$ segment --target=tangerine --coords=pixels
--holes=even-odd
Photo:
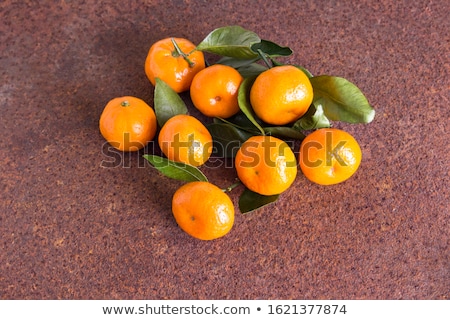
[[[276,66],[261,73],[255,80],[250,90],[250,101],[255,113],[260,119],[269,124],[278,125],[284,125],[293,122],[305,114],[313,101],[313,89],[310,81],[307,75],[302,71],[296,67],[291,65]]]
[[[156,116],[154,110],[143,100],[132,96],[116,97],[109,101],[102,112],[99,122],[99,128],[102,135],[112,146],[121,151],[136,151],[144,147],[147,143],[153,139],[156,133],[157,125]]]
[[[342,130],[334,128],[323,128],[315,131],[308,135],[301,143],[299,157],[300,168],[307,179],[318,184],[325,185],[330,185],[342,182],[350,178],[357,170],[361,162],[362,154],[359,144],[351,134]]]
[[[235,165],[238,176],[241,182],[249,189],[257,193],[264,195],[274,195],[279,194],[287,190],[295,180],[297,173],[297,163],[296,158],[292,150],[285,141],[272,136],[252,136],[242,144],[235,157]]]
[[[154,43],[150,48],[145,61],[145,72],[151,83],[155,86],[155,78],[159,78],[168,84],[172,89],[178,93],[189,90],[192,80],[196,73],[205,68],[205,61],[203,52],[196,50],[196,46],[188,40],[183,38],[165,38]]]
[[[216,64],[203,69],[194,76],[190,89],[190,96],[195,107],[205,115],[211,117],[229,118],[240,110],[238,102],[238,90],[243,78],[238,71],[230,66]]]
[[[213,142],[212,137],[207,128],[198,120],[194,117],[189,115],[182,114],[171,117],[162,127],[158,137],[158,142],[161,149],[168,159],[174,161],[181,162],[195,166],[199,166],[205,163],[209,158],[212,152],[213,146]]]
[[[230,231],[234,223],[234,206],[228,195],[218,187],[208,182],[198,181],[190,182],[182,186],[174,193],[172,201],[172,211],[176,221],[180,228],[193,237],[203,240],[213,240],[224,236]]]

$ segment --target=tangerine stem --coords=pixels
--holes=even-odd
[[[178,56],[181,55],[185,60],[191,68],[195,65],[195,63],[191,61],[188,57],[188,55],[183,52],[176,42],[174,38],[171,38],[171,40],[175,48],[175,51]]]
[[[123,107],[127,107],[131,105],[130,104],[128,100],[123,100],[125,101],[121,102],[121,106]]]
[[[223,192],[229,192],[233,190],[233,189],[241,184],[241,181],[237,181],[237,182],[231,185],[226,188],[222,189]]]
[[[272,68],[273,65],[271,64],[264,53],[261,49],[257,49],[257,51],[259,55],[262,59],[266,65],[269,69]]]

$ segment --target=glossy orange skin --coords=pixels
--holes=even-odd
[[[330,185],[340,183],[350,178],[357,170],[361,162],[362,154],[359,144],[352,135],[342,130],[333,128],[325,128],[316,130],[307,136],[302,142],[300,147],[299,160],[300,167],[305,177],[311,181],[321,185]]]
[[[166,157],[170,160],[189,164],[193,166],[200,166],[208,160],[213,150],[213,142],[212,137],[207,129],[199,120],[192,116],[188,115],[176,115],[168,120],[162,127],[159,134],[158,139],[159,146]]]
[[[190,90],[190,96],[195,107],[205,115],[211,117],[229,118],[240,110],[238,102],[238,93],[239,87],[243,80],[243,78],[237,70],[229,66],[216,64],[202,70],[196,74],[192,82]]]
[[[257,193],[264,195],[273,195],[280,194],[288,189],[295,180],[297,173],[297,164],[296,157],[290,147],[283,140],[270,136],[253,136],[243,143],[236,155],[235,160],[235,165],[238,176],[241,182],[249,189]]]
[[[180,38],[173,38],[179,47],[188,57],[192,64],[191,66],[182,55],[178,54],[170,37],[156,42],[151,47],[146,58],[144,70],[151,83],[155,86],[156,83],[155,78],[159,78],[168,84],[172,89],[178,93],[189,90],[193,78],[199,71],[205,69],[205,62],[203,52],[199,51],[193,51],[196,47],[193,43],[186,39]]]
[[[100,117],[99,124],[99,128],[102,135],[112,146],[121,151],[136,151],[145,147],[145,145],[155,137],[157,125],[155,112],[146,102],[138,98],[130,96],[125,96],[112,99],[107,103]]]
[[[228,195],[216,186],[208,182],[202,182],[198,181],[188,183],[180,187],[173,196],[172,203],[172,211],[176,221],[180,228],[190,235],[198,239],[205,240],[213,240],[224,236],[232,229],[234,222],[234,214],[235,216],[234,206]]]
[[[305,114],[313,101],[313,89],[310,80],[304,72],[294,66],[288,65],[284,66],[277,66],[261,73],[254,82],[250,91],[250,101],[254,111],[259,118],[267,123],[275,125],[285,125],[295,121]]]

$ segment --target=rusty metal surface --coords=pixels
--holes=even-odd
[[[449,7],[447,1],[279,1],[262,4],[258,1],[128,1],[126,5],[119,1],[6,1],[0,5],[1,86],[0,91],[0,163],[1,167],[0,220],[0,299],[448,299],[450,290],[449,259],[449,66]],[[303,65],[316,74],[330,74],[345,77],[359,86],[377,111],[376,119],[368,126],[335,124],[351,132],[362,145],[363,159],[359,172],[350,180],[340,185],[325,187],[314,185],[300,175],[292,187],[277,202],[255,213],[237,216],[234,228],[225,238],[210,242],[196,241],[177,227],[170,210],[171,195],[181,183],[161,177],[142,160],[142,152],[124,156],[108,151],[98,129],[98,118],[106,102],[116,96],[135,95],[152,104],[153,89],[144,74],[143,63],[150,44],[164,37],[179,36],[198,42],[215,27],[237,24],[258,33],[261,37],[291,47],[295,53],[287,61]],[[226,186],[234,182],[235,174],[230,167],[204,169],[211,182]],[[231,195],[235,203],[240,192],[236,189]]]

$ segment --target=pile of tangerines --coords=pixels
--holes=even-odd
[[[153,108],[137,97],[126,96],[112,99],[103,110],[99,123],[101,135],[113,146],[122,151],[136,151],[143,148],[156,137],[163,156],[149,154],[143,155],[155,168],[168,177],[186,181],[173,195],[172,210],[176,223],[186,232],[197,239],[210,240],[225,236],[234,225],[234,204],[226,192],[241,183],[244,188],[239,200],[239,211],[246,213],[273,202],[292,185],[299,169],[312,182],[324,185],[337,184],[350,178],[358,169],[361,159],[361,150],[357,141],[347,132],[331,127],[331,121],[342,121],[350,123],[367,123],[373,121],[374,111],[358,88],[346,79],[327,75],[314,76],[304,67],[279,62],[278,58],[291,55],[291,49],[260,38],[253,32],[237,26],[229,26],[213,30],[198,46],[183,38],[165,38],[152,45],[145,60],[145,72],[155,90]],[[223,190],[210,182],[200,169],[217,149],[223,157],[233,157],[238,182]],[[213,121],[204,123],[190,114],[188,108],[179,94],[188,91],[194,108]],[[301,141],[297,157],[289,143],[294,140]],[[219,59],[213,63],[208,63],[205,58],[206,53]]]

